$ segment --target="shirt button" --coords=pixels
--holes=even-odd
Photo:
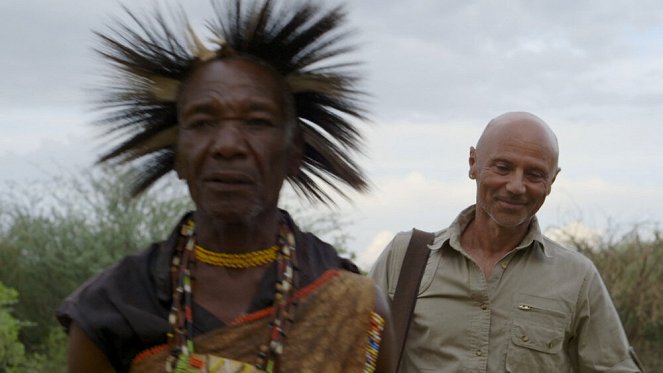
[[[488,307],[489,306],[485,303],[482,303],[480,306],[480,307],[482,310],[486,310]]]
[[[508,265],[509,264],[505,261],[504,260],[501,264],[501,267],[504,269],[506,269]]]
[[[529,341],[529,338],[527,336],[523,336],[522,339],[522,341],[527,342]]]
[[[477,350],[476,352],[476,356],[481,356],[482,354],[481,350]]]

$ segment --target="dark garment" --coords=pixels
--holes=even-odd
[[[89,280],[67,298],[56,313],[61,324],[68,329],[72,322],[84,331],[106,355],[117,372],[127,372],[132,360],[139,352],[167,342],[168,320],[172,297],[170,273],[171,259],[178,244],[182,239],[179,233],[181,224],[187,219],[187,214],[176,227],[167,241],[153,244],[146,250],[126,257],[116,264]],[[302,232],[296,227],[287,213],[282,211],[283,216],[295,234],[297,262],[299,269],[299,287],[305,287],[330,268],[344,268],[358,273],[356,266],[346,259],[340,258],[333,247],[310,233]],[[250,313],[272,305],[276,278],[276,263],[272,263],[264,277],[246,313]],[[223,322],[195,303],[193,307],[194,323],[194,337],[224,326]]]

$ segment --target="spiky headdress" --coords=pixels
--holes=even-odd
[[[213,48],[207,49],[183,16],[166,17],[159,11],[144,21],[126,9],[134,24],[134,28],[120,22],[108,34],[96,33],[102,39],[101,55],[112,63],[113,73],[110,87],[105,87],[101,104],[102,116],[100,123],[107,128],[106,135],[114,135],[120,143],[100,157],[100,162],[110,161],[131,162],[136,166],[137,176],[132,189],[132,196],[142,192],[159,178],[173,169],[178,122],[176,101],[180,83],[190,69],[205,61],[233,55],[248,56],[267,64],[283,76],[293,96],[298,124],[304,138],[304,156],[302,170],[298,175],[288,179],[298,192],[310,199],[329,203],[333,200],[318,182],[323,182],[344,197],[339,182],[359,191],[367,190],[366,179],[352,158],[353,153],[360,150],[361,136],[351,121],[365,119],[361,103],[362,93],[354,87],[358,77],[353,71],[355,63],[338,60],[353,49],[345,43],[349,32],[341,30],[346,17],[343,7],[324,9],[307,2],[287,0],[278,8],[269,0],[236,0],[226,6],[214,4],[214,19],[207,25],[213,36]]]

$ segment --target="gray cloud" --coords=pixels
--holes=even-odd
[[[663,5],[653,1],[633,6],[630,2],[544,1],[477,2],[421,1],[404,3],[395,1],[361,1],[353,4],[356,23],[365,25],[363,35],[366,42],[363,52],[370,63],[368,71],[375,91],[380,92],[378,112],[397,113],[414,109],[446,116],[446,112],[476,112],[480,117],[500,111],[504,107],[550,108],[561,112],[572,111],[579,105],[593,104],[601,111],[617,102],[637,102],[641,105],[654,105],[663,91],[663,84],[657,84],[648,92],[640,93],[621,88],[639,80],[652,83],[661,83],[662,67],[652,64],[657,56],[646,53],[652,47],[659,49]]]
[[[442,227],[465,202],[456,196],[427,196],[406,210],[390,210],[390,202],[413,197],[395,186],[417,187],[416,192],[453,190],[465,180],[467,151],[489,119],[505,111],[530,110],[548,121],[560,137],[562,174],[543,217],[553,222],[557,210],[575,206],[587,216],[595,214],[632,219],[636,215],[663,220],[663,214],[648,206],[661,207],[663,199],[651,190],[663,189],[663,174],[657,171],[663,162],[661,122],[663,109],[663,3],[654,0],[570,1],[533,1],[361,0],[349,2],[350,15],[357,34],[376,124],[366,131],[368,158],[362,161],[377,187],[374,195],[357,199],[357,204],[343,209],[349,214],[358,213],[363,217],[351,228],[360,248],[369,244],[379,231],[405,229],[414,225]],[[32,163],[48,165],[52,157],[90,165],[98,148],[91,125],[89,89],[100,76],[99,62],[92,51],[95,41],[91,30],[102,30],[114,16],[121,16],[120,2],[104,0],[75,1],[71,0],[3,0],[0,5],[0,126],[4,132],[0,144],[0,175],[23,175]],[[130,8],[147,9],[159,3],[181,4],[195,20],[210,12],[208,0],[167,1],[133,0]],[[425,179],[407,179],[412,175],[425,175]]]

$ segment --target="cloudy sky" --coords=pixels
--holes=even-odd
[[[661,122],[663,115],[663,2],[642,0],[635,6],[631,0],[591,1],[538,1],[354,0],[349,6],[366,78],[373,123],[365,126],[366,155],[361,161],[374,185],[371,194],[354,197],[353,205],[342,203],[338,210],[353,222],[347,229],[361,265],[367,266],[396,231],[418,228],[436,230],[447,226],[461,208],[474,202],[474,186],[467,176],[467,155],[487,121],[506,111],[530,111],[545,119],[556,132],[560,143],[562,172],[539,216],[545,228],[580,226],[597,233],[609,225],[663,222],[663,133]],[[91,29],[102,29],[111,16],[120,15],[119,3],[111,0],[1,0],[0,13],[0,188],[6,188],[6,180],[38,180],[61,169],[90,167],[101,144],[88,124],[93,118],[88,89],[98,74]],[[191,0],[181,2],[194,18],[210,10],[207,1]],[[132,0],[130,4],[148,7],[155,2]]]

